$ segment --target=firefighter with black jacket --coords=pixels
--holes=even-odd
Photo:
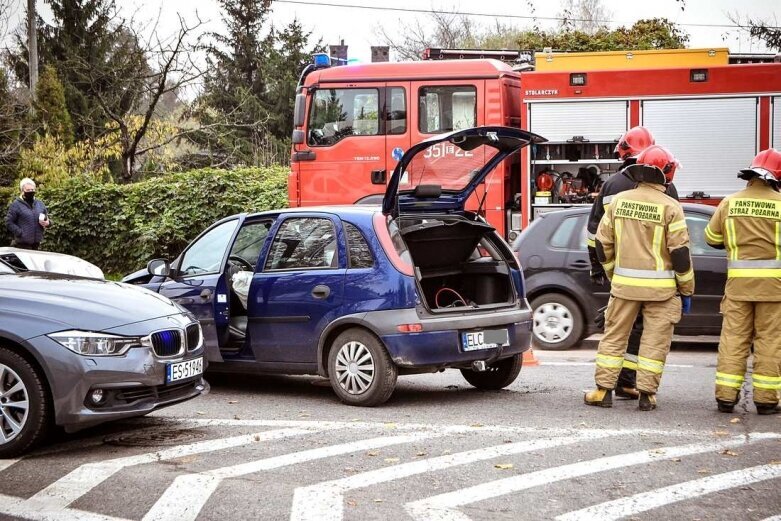
[[[781,320],[781,194],[778,187],[781,182],[781,152],[772,148],[760,152],[752,162],[750,168],[741,171],[737,176],[748,181],[747,188],[722,200],[705,230],[705,239],[713,247],[726,248],[728,263],[727,282],[721,308],[723,319],[717,366],[715,393],[719,412],[731,413],[738,400],[747,368],[747,361],[752,343],[754,348],[752,377],[753,398],[758,414],[773,414],[781,412],[778,406],[781,389],[781,344],[779,340],[778,325]]]
[[[624,363],[629,335],[639,312],[643,312],[644,328],[640,343],[637,365],[637,388],[640,394],[639,409],[647,412],[656,408],[656,394],[672,339],[674,326],[690,308],[694,285],[694,272],[690,255],[688,230],[683,210],[679,202],[665,194],[666,184],[672,181],[677,163],[671,152],[654,144],[639,154],[635,165],[628,167],[625,173],[638,183],[637,188],[620,193],[613,198],[600,223],[595,239],[596,253],[611,283],[611,295],[605,315],[605,334],[600,342],[596,359],[595,380],[598,388],[584,395],[585,404],[606,407],[612,407],[612,393]]]
[[[602,186],[596,200],[593,204],[587,224],[587,240],[589,256],[591,263],[591,279],[597,286],[603,286],[608,282],[605,272],[597,257],[594,240],[598,227],[607,206],[617,194],[634,189],[638,184],[626,175],[626,168],[636,163],[636,155],[655,143],[654,137],[646,127],[638,126],[627,131],[619,140],[614,151],[623,162],[618,172],[610,177]],[[641,314],[631,332],[623,366],[615,390],[617,398],[638,399],[640,395],[636,389],[636,378],[637,358],[643,325]],[[678,201],[679,198],[675,186],[669,182],[666,190],[666,194]],[[604,309],[601,309],[597,319],[598,324],[604,325]]]

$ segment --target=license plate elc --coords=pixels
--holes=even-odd
[[[501,346],[505,346],[509,345],[509,335],[507,329],[496,329],[492,330],[463,332],[461,333],[462,345],[463,351],[472,351],[495,348]]]
[[[166,383],[170,383],[194,377],[203,374],[203,357],[193,359],[177,363],[168,364],[166,368]]]

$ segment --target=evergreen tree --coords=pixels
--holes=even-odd
[[[140,85],[138,72],[148,68],[142,51],[134,34],[123,25],[124,21],[116,15],[114,0],[48,0],[48,4],[53,14],[53,22],[49,24],[38,18],[38,45],[39,61],[42,66],[49,65],[54,68],[63,86],[67,109],[72,119],[76,139],[96,138],[106,133],[106,125],[111,119],[108,113],[114,111],[119,113],[127,111],[129,106],[137,102]],[[17,77],[29,86],[28,55],[24,34],[17,35],[17,50],[9,52],[8,59]]]
[[[211,35],[215,42],[207,48],[209,69],[204,82],[204,90],[197,103],[196,114],[204,130],[191,136],[192,141],[208,152],[211,163],[236,165],[262,163],[274,153],[287,155],[292,127],[293,107],[298,76],[312,57],[306,49],[310,33],[306,33],[298,21],[294,21],[282,30],[264,27],[271,10],[271,0],[220,0],[227,33]]]
[[[36,89],[36,97],[34,119],[40,131],[56,138],[65,146],[70,146],[73,142],[73,128],[71,118],[66,105],[64,89],[53,66],[45,65],[41,74]]]
[[[287,142],[292,133],[293,127],[293,116],[297,83],[300,75],[305,66],[311,62],[311,54],[317,52],[324,52],[324,48],[319,41],[312,49],[307,49],[312,32],[305,32],[299,20],[294,20],[281,31],[271,30],[266,42],[267,58],[264,62],[264,74],[267,79],[265,99],[270,110],[270,117],[268,123],[268,130],[278,139]]]

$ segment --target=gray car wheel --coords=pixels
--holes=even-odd
[[[564,350],[572,348],[581,340],[585,327],[583,315],[577,303],[567,296],[557,293],[550,293],[536,297],[531,303],[533,314],[533,346],[545,350]]]
[[[14,352],[0,346],[0,458],[14,457],[30,449],[44,438],[49,418],[49,409],[45,386],[39,374],[28,361]]]
[[[329,376],[332,387],[339,398],[346,404],[361,406],[375,406],[386,402],[395,388],[398,373],[395,365],[379,340],[368,331],[356,328],[341,333],[332,344],[328,359]]]

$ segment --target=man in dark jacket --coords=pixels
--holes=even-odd
[[[43,239],[44,231],[50,224],[47,208],[43,202],[35,198],[36,185],[32,179],[26,178],[20,182],[21,196],[14,200],[9,207],[6,219],[6,225],[13,238],[13,247],[37,250]]]
[[[627,167],[635,164],[637,155],[650,146],[655,144],[654,138],[650,131],[640,125],[629,130],[620,138],[615,150],[619,158],[624,161],[617,173],[612,175],[602,186],[598,196],[592,207],[587,225],[587,239],[589,256],[591,263],[591,279],[597,286],[603,286],[609,283],[603,268],[597,257],[594,239],[601,220],[605,213],[605,209],[611,202],[614,196],[625,191],[635,189],[638,184],[625,174]],[[639,399],[639,394],[635,387],[636,383],[636,375],[637,357],[642,330],[642,315],[639,315],[629,339],[624,362],[616,387],[616,396],[631,399]],[[666,194],[676,200],[680,199],[674,184],[668,183]],[[604,310],[600,310],[600,315],[597,320],[604,319]]]

